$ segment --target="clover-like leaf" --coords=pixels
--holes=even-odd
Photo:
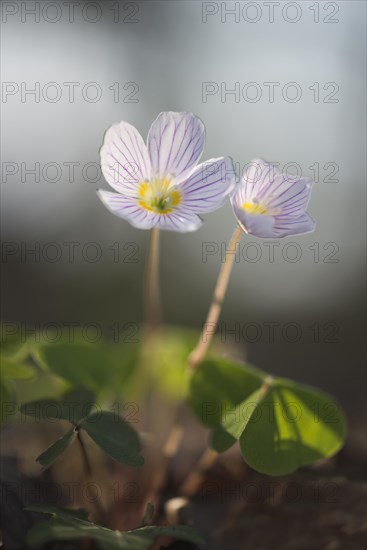
[[[55,506],[49,505],[33,505],[26,508],[27,511],[34,512],[42,514],[49,514],[55,516],[57,516],[62,519],[68,519],[73,518],[86,521],[88,520],[89,512],[86,510],[81,508],[77,509],[65,508],[60,508]]]
[[[233,446],[236,442],[236,438],[234,437],[224,429],[220,426],[217,426],[212,432],[210,441],[210,445],[213,449],[219,453],[223,453]]]
[[[42,522],[34,525],[28,533],[27,538],[28,544],[32,547],[39,547],[52,541],[57,541],[78,540],[86,538],[94,540],[100,550],[149,550],[152,541],[142,536],[141,537],[126,533],[122,533],[118,531],[113,531],[91,523],[83,524],[79,522],[75,525],[57,518],[46,522]]]
[[[84,510],[71,510],[45,506],[34,506],[26,509],[33,511],[52,515],[49,521],[38,523],[32,527],[27,536],[27,541],[30,546],[39,546],[55,540],[69,540],[89,538],[95,541],[100,550],[149,550],[157,537],[165,535],[173,537],[177,539],[201,544],[203,540],[191,527],[179,525],[175,526],[146,526],[126,532],[114,531],[90,522],[85,519]]]
[[[48,447],[42,454],[38,456],[37,461],[45,468],[50,467],[59,457],[74,441],[77,436],[76,430],[72,429],[65,434]]]
[[[103,388],[110,387],[120,390],[123,383],[131,374],[136,361],[136,346],[123,345],[82,344],[61,344],[43,345],[39,347],[37,357],[41,365],[48,367],[53,373],[77,387],[85,387],[95,392]]]
[[[262,393],[261,388],[253,392],[241,402],[233,407],[232,409],[228,408],[227,409],[222,416],[221,421],[221,427],[229,434],[236,439],[239,439],[251,418],[255,408],[257,407],[261,399]]]
[[[138,434],[122,417],[112,412],[100,411],[89,416],[80,423],[80,427],[84,429],[101,449],[102,449],[110,456],[120,462],[133,467],[141,467],[144,463],[144,459],[140,452],[141,446]]]
[[[235,440],[239,440],[242,454],[246,462],[255,470],[270,475],[283,475],[294,471],[300,467],[312,464],[319,459],[330,457],[342,447],[346,433],[346,423],[343,413],[331,396],[319,390],[284,379],[275,379],[246,366],[237,365],[233,362],[213,359],[202,364],[193,375],[191,384],[190,401],[199,419],[205,424],[213,429],[211,446],[219,452],[223,452],[231,446]]]
[[[25,380],[33,378],[35,374],[35,370],[33,366],[29,364],[7,357],[1,356],[1,376],[7,379],[20,380]]]
[[[95,403],[95,394],[84,388],[77,388],[65,394],[62,399],[58,400],[52,399],[44,399],[23,403],[20,409],[22,414],[33,417],[38,421],[41,419],[48,420],[65,420],[71,423],[76,424],[83,418],[89,415]]]
[[[346,435],[346,423],[343,413],[332,397],[319,390],[283,379],[276,379],[255,407],[240,436],[240,446],[242,454],[246,462],[257,471],[272,475],[282,475],[293,472],[299,467],[309,465],[320,459],[329,457],[336,453],[342,446]]]
[[[199,368],[195,371],[191,379],[189,401],[197,417],[205,425],[214,428],[220,425],[222,416],[225,416],[227,411],[231,411],[235,405],[239,404],[256,390],[260,388],[265,378],[265,374],[258,370],[247,365],[242,365],[226,359],[208,359],[201,364]]]
[[[29,347],[27,341],[22,334],[18,327],[12,323],[5,323],[0,325],[0,350],[2,358],[5,357],[18,360],[23,359],[27,355]]]
[[[98,346],[60,344],[61,345],[44,345],[39,348],[39,355],[41,359],[49,368],[53,373],[77,386],[83,386],[96,391],[102,386],[106,384],[108,376],[108,367],[106,370],[106,362],[109,360]]]

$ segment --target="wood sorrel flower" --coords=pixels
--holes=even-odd
[[[289,235],[303,234],[314,231],[315,223],[305,211],[309,200],[313,179],[297,177],[289,174],[282,174],[272,165],[262,160],[256,159],[251,162],[241,182],[237,187],[231,198],[232,205],[239,224],[246,233],[263,238],[280,238]]]
[[[131,125],[125,122],[114,125],[106,132],[104,142],[100,152],[102,169],[105,179],[118,193],[99,190],[98,195],[107,208],[114,214],[127,220],[133,226],[143,229],[157,228],[183,232],[197,230],[203,222],[198,214],[211,212],[222,206],[227,196],[232,192],[235,182],[232,161],[229,157],[221,157],[209,160],[202,164],[196,165],[204,147],[205,129],[201,120],[190,113],[164,112],[159,115],[150,128],[146,146],[139,132]]]

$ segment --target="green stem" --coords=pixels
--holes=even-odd
[[[202,484],[208,471],[214,464],[219,456],[218,452],[211,448],[206,448],[199,460],[197,461],[196,465],[190,472],[181,485],[179,492],[179,494],[189,498],[193,497],[195,495]],[[261,386],[257,402],[260,403],[264,398],[273,384],[274,380],[272,376],[267,375]]]
[[[236,247],[240,240],[243,230],[238,225],[233,234],[230,243],[226,251],[226,256],[218,278],[211,306],[205,323],[197,345],[190,356],[189,365],[190,369],[196,369],[200,364],[204,358],[216,329],[218,320],[220,315],[230,276],[236,252]],[[210,332],[206,333],[208,328],[210,328]]]
[[[150,237],[148,259],[146,275],[146,310],[145,314],[146,318],[146,323],[149,330],[153,332],[158,328],[161,322],[161,312],[159,286],[159,254],[160,234],[159,229],[154,228],[151,230]]]

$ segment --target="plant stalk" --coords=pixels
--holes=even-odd
[[[161,314],[159,285],[159,259],[160,237],[159,229],[155,228],[151,229],[149,246],[148,261],[146,275],[146,310],[145,314],[146,318],[146,323],[149,331],[154,332],[159,327],[162,318]]]
[[[230,276],[236,252],[237,245],[239,242],[243,231],[239,225],[233,233],[231,240],[227,249],[225,259],[220,271],[215,290],[211,306],[209,310],[208,315],[198,342],[196,347],[191,354],[189,360],[189,368],[196,369],[200,364],[204,358],[216,329],[219,316],[220,315]],[[209,327],[211,329],[209,333],[206,332]]]

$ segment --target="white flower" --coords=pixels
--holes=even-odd
[[[263,238],[280,238],[289,235],[294,235],[312,232],[315,227],[315,223],[306,211],[313,181],[309,178],[299,178],[289,174],[282,174],[273,166],[262,160],[257,159],[252,161],[241,182],[236,188],[231,199],[232,204],[237,220],[244,231],[252,235]]]
[[[106,132],[103,146],[100,151],[102,171],[106,180],[117,193],[99,190],[98,195],[107,208],[116,215],[125,219],[133,226],[143,229],[157,228],[183,232],[197,230],[203,222],[198,214],[211,212],[221,207],[234,188],[235,182],[232,161],[228,156],[209,160],[202,164],[196,165],[203,151],[205,136],[205,128],[200,119],[190,113],[164,112],[159,115],[150,128],[146,146],[138,131],[130,124],[123,122],[113,126]]]

